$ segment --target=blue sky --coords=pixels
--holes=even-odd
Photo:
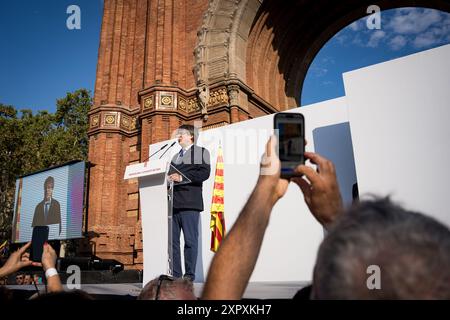
[[[52,112],[56,111],[56,99],[64,97],[67,92],[81,88],[94,89],[95,78],[103,4],[101,0],[59,0],[55,1],[14,0],[14,1],[0,1],[0,75],[0,103],[15,105],[17,109],[28,108],[34,110],[48,110]],[[66,20],[71,15],[66,13],[67,7],[73,4],[78,5],[81,11],[81,30],[69,30],[66,25]]]
[[[450,43],[450,14],[436,10],[420,8],[403,8],[381,11],[381,21],[380,30],[369,30],[366,25],[366,17],[356,21],[343,29],[325,44],[316,56],[308,71],[303,87],[301,98],[301,104],[306,105],[345,95],[342,77],[342,73],[370,65],[390,60],[446,44]]]
[[[103,2],[99,0],[65,0],[51,1],[15,0],[0,2],[0,96],[1,103],[14,105],[17,109],[47,110],[53,113],[56,109],[56,99],[64,97],[67,92],[81,88],[94,89]],[[303,87],[301,101],[305,105],[345,95],[342,78],[342,73],[428,49],[445,44],[450,43],[450,15],[436,10],[417,8],[404,8],[381,12],[381,30],[369,30],[366,26],[366,17],[356,21],[336,34],[318,53],[307,73]],[[77,4],[81,10],[81,30],[69,30],[66,26],[66,21],[69,16],[66,12],[68,5]]]

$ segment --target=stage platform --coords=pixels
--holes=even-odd
[[[248,285],[243,298],[246,299],[291,299],[299,289],[310,284],[305,282],[253,282]],[[142,288],[142,283],[110,283],[106,284],[94,283],[92,284],[82,284],[81,289],[93,295],[98,299],[128,299],[133,300],[138,296]],[[33,295],[36,290],[34,285],[6,285],[10,289],[20,291],[24,297]],[[194,283],[194,290],[196,295],[200,296],[203,289],[204,283]],[[45,291],[44,285],[38,285],[38,289],[41,291]],[[64,287],[67,291],[68,289],[66,285]]]

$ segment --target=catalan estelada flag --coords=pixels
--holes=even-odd
[[[220,244],[225,235],[224,205],[224,188],[223,155],[221,146],[219,146],[215,175],[214,186],[212,198],[211,215],[210,230],[211,228],[211,251],[217,252]]]

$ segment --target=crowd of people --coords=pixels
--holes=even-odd
[[[300,190],[298,201],[305,201],[311,213],[327,232],[320,247],[315,264],[312,285],[300,290],[293,299],[450,299],[450,229],[434,219],[421,213],[409,211],[394,203],[387,198],[379,198],[357,202],[348,208],[344,207],[338,185],[335,168],[332,162],[317,153],[305,152],[305,156],[311,163],[297,166],[298,177],[288,180],[280,178],[280,161],[276,154],[277,142],[275,137],[271,137],[267,144],[261,163],[260,176],[247,202],[213,258],[201,296],[197,297],[194,293],[192,279],[162,275],[147,283],[137,298],[141,300],[215,300],[242,299],[244,293],[256,263],[273,207],[286,192],[290,182],[297,184]],[[54,299],[62,296],[77,299],[92,299],[89,295],[79,290],[70,292],[64,291],[55,268],[56,254],[51,245],[45,244],[41,263],[31,262],[27,251],[29,243],[12,254],[0,271],[0,278],[15,272],[26,266],[35,265],[42,266],[47,280],[48,293],[39,295],[35,299]],[[368,266],[377,266],[382,273],[382,285],[375,290],[367,285]]]
[[[43,283],[42,278],[42,277],[35,273],[33,274],[20,272],[16,274],[14,283],[9,283],[8,278],[7,276],[6,276],[0,279],[0,285],[6,285],[10,284],[19,285],[24,285],[41,284]]]

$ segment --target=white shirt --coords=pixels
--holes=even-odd
[[[51,204],[52,199],[48,200],[50,201],[45,201],[44,204],[44,213],[45,219],[47,219],[49,211]]]
[[[194,145],[192,144],[191,144],[185,148],[183,148],[184,152],[183,150],[183,155],[187,153],[186,152]]]
[[[183,156],[185,155],[187,151],[191,148],[193,144],[191,144],[185,148],[182,148],[183,152]],[[180,153],[177,158],[177,162],[180,157]]]

